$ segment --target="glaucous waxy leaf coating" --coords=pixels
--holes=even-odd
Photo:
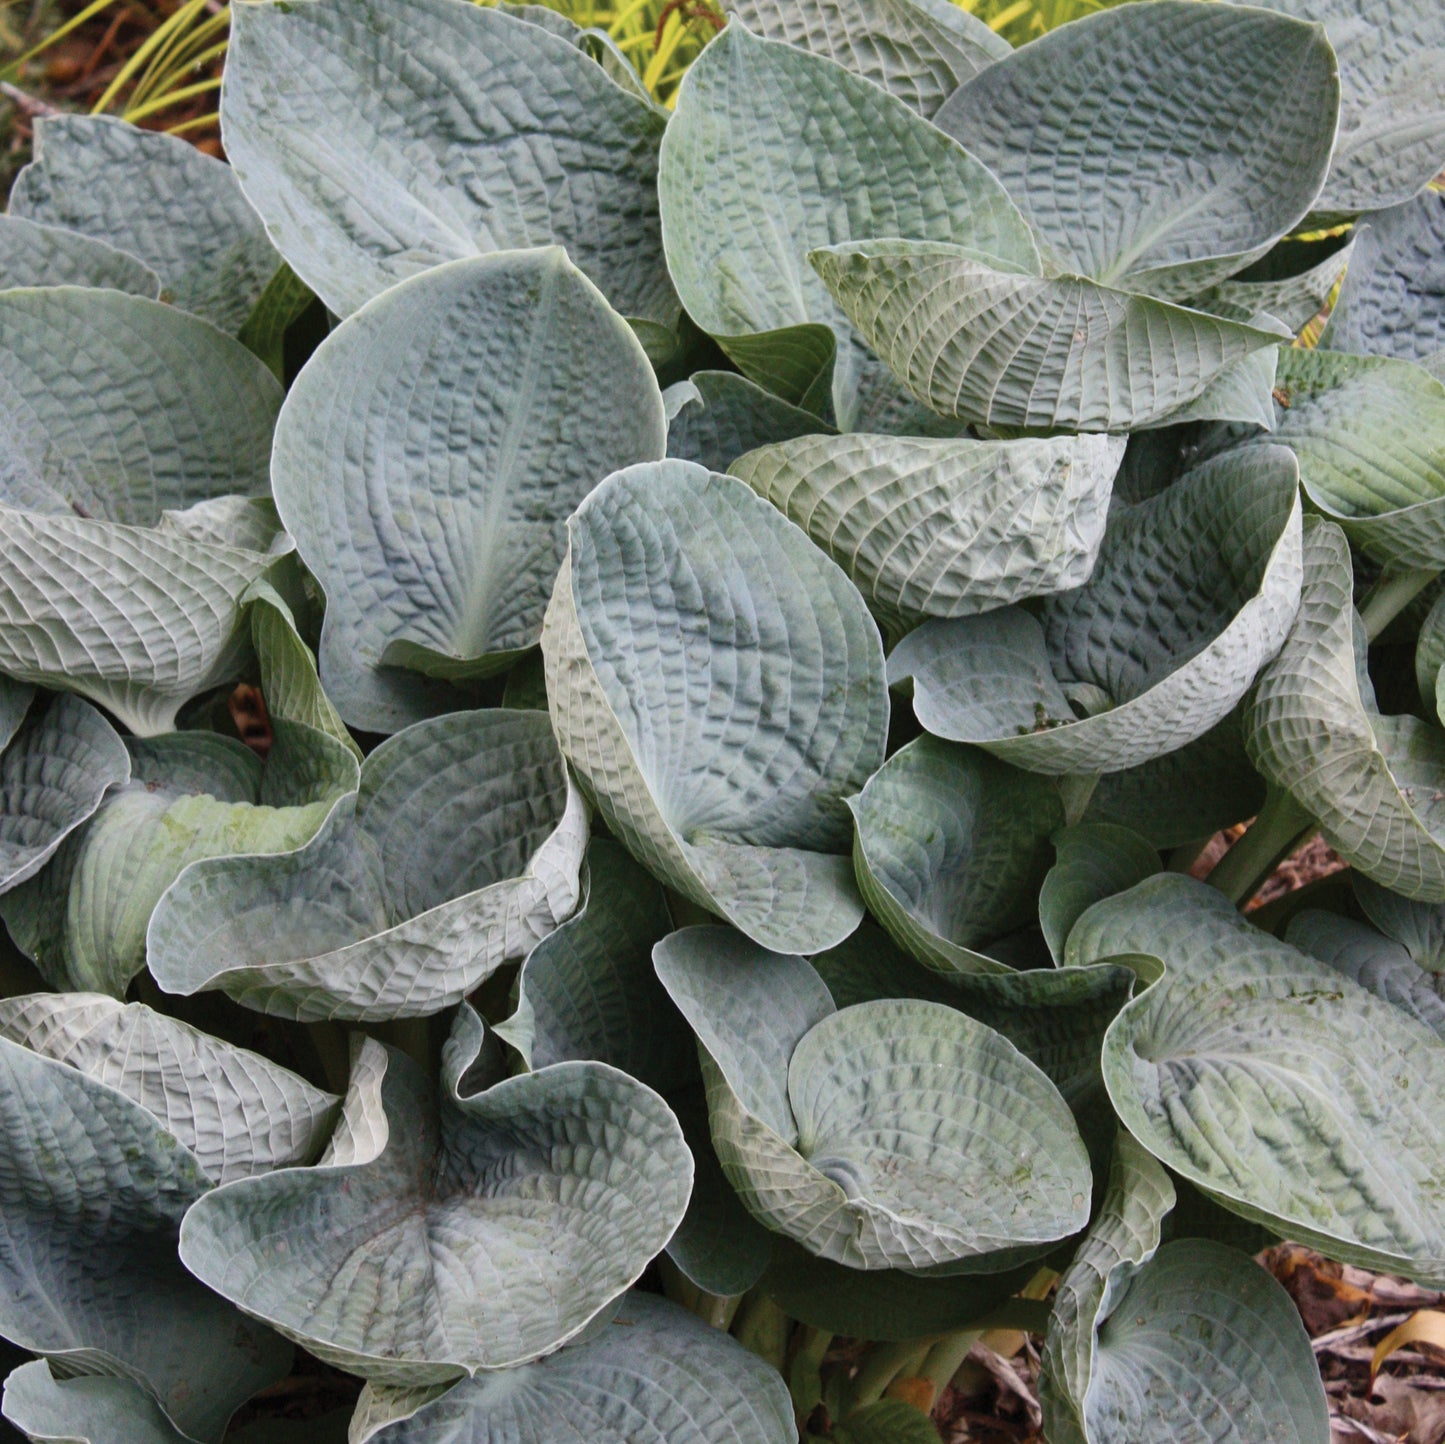
[[[0,290],[35,287],[75,286],[114,289],[157,301],[161,296],[160,278],[135,257],[104,242],[74,231],[33,221],[16,214],[0,215]]]
[[[1355,898],[1372,924],[1381,932],[1405,948],[1418,966],[1429,973],[1439,974],[1445,971],[1445,907],[1413,901],[1388,891],[1358,871],[1351,878]]]
[[[235,17],[221,104],[223,131],[235,173],[285,259],[336,315],[347,316],[393,284],[440,263],[497,251],[554,244],[564,246],[620,313],[672,325],[678,310],[662,256],[655,185],[658,145],[666,120],[650,102],[618,84],[571,39],[510,13],[453,0],[398,0],[363,7],[340,0],[245,5]]]
[[[1241,278],[1225,280],[1189,300],[1192,307],[1238,320],[1249,320],[1263,313],[1273,316],[1297,334],[1324,309],[1357,249],[1357,234],[1352,232],[1349,240],[1312,264],[1302,258],[1327,248],[1324,244],[1308,243],[1290,239],[1278,244]]]
[[[1109,1093],[1124,1126],[1155,1156],[1231,1210],[1347,1262],[1431,1282],[1445,1278],[1445,1134],[1435,1102],[1445,1084],[1445,1043],[1426,1026],[1340,972],[1254,926],[1216,889],[1177,874],[1162,874],[1087,910],[1070,933],[1066,959],[1073,966],[1136,953],[1160,959],[1164,973],[1124,1008],[1105,1037],[1102,1068]]]
[[[667,454],[671,458],[695,462],[717,472],[724,472],[747,451],[800,437],[831,434],[834,429],[815,415],[781,399],[748,378],[735,372],[700,371],[668,388],[663,397],[668,410]]]
[[[1340,126],[1327,182],[1316,202],[1317,210],[1333,215],[1372,211],[1400,204],[1421,191],[1445,166],[1445,17],[1439,6],[1407,0],[1265,0],[1269,8],[1324,25],[1326,36],[1337,56],[1342,95]]]
[[[1325,180],[1335,135],[1340,93],[1333,54],[1321,29],[1251,6],[1197,5],[1185,0],[1147,0],[1132,7],[1089,13],[1023,46],[963,85],[940,110],[936,122],[999,176],[1035,231],[1045,257],[1057,270],[1121,288],[1183,301],[1244,267],[1304,218]]]
[[[1037,900],[1039,921],[1055,965],[1062,967],[1068,935],[1080,915],[1093,903],[1126,890],[1161,869],[1158,851],[1136,832],[1116,824],[1086,822],[1060,829],[1052,838],[1057,858],[1041,884]]]
[[[996,266],[1037,272],[1037,253],[1028,228],[998,181],[978,162],[899,99],[825,56],[762,37],[735,21],[707,47],[680,87],[675,114],[664,137],[659,181],[664,236],[670,270],[686,310],[754,380],[798,404],[826,366],[828,350],[780,359],[773,333],[804,326],[831,329],[838,342],[831,398],[841,426],[854,426],[877,365],[805,258],[815,248],[875,235],[964,242]]]
[[[1298,615],[1278,656],[1262,672],[1244,711],[1245,746],[1256,768],[1316,819],[1329,843],[1360,872],[1387,889],[1424,902],[1445,902],[1445,748],[1445,733],[1411,715],[1387,717],[1380,714],[1365,667],[1366,637],[1353,603],[1353,581],[1348,543],[1337,525],[1310,517],[1304,531],[1304,583]]]
[[[860,890],[873,913],[899,944],[925,965],[943,972],[999,972],[1007,969],[977,949],[1033,920],[1038,889],[1052,860],[1051,836],[1065,821],[1057,788],[1047,779],[1012,768],[980,752],[925,735],[896,752],[850,803],[856,823],[854,863]]]
[[[176,1255],[177,1229],[186,1210],[210,1185],[197,1159],[147,1109],[101,1081],[4,1038],[0,1041],[0,1335],[32,1351],[59,1360],[68,1371],[122,1373],[143,1386],[181,1431],[194,1440],[215,1444],[239,1404],[289,1371],[291,1350],[269,1330],[254,1326],[185,1271]]]
[[[1331,349],[1412,360],[1440,376],[1445,365],[1445,194],[1428,190],[1404,204],[1360,218],[1350,266],[1321,341]]]
[[[575,909],[580,895],[579,872],[587,839],[586,808],[567,774],[543,714],[497,710],[448,714],[403,730],[370,753],[361,768],[359,790],[339,800],[304,846],[265,855],[219,855],[179,877],[151,917],[147,945],[151,972],[164,990],[185,995],[215,988],[249,1007],[291,1018],[373,1020],[425,1016],[455,1004],[505,962],[520,958]]]
[[[261,221],[246,199],[231,167],[203,153],[182,138],[143,129],[108,115],[43,115],[35,125],[35,160],[18,175],[9,200],[9,214],[88,236],[130,256],[160,278],[166,300],[234,335],[239,332],[281,262]],[[213,395],[226,398],[228,392],[219,385]],[[114,281],[86,281],[82,284],[110,284]]]
[[[995,425],[1117,432],[1166,423],[1176,418],[1256,420],[1255,388],[1227,386],[1239,364],[1278,344],[1286,328],[1235,321],[1068,274],[1045,276],[1038,265],[1004,266],[969,242],[879,238],[815,246],[806,258],[837,305],[906,391],[939,415]]]
[[[41,1358],[15,1368],[4,1379],[2,1415],[32,1441],[57,1441],[61,1444],[187,1444],[186,1435],[180,1434],[153,1398],[131,1379],[90,1375],[54,1378],[47,1362]]]
[[[888,657],[889,684],[912,680],[915,712],[923,727],[942,738],[981,745],[1013,765],[1045,773],[1114,772],[1139,766],[1194,741],[1228,714],[1284,640],[1299,604],[1301,520],[1297,466],[1292,453],[1276,446],[1209,461],[1147,501],[1115,509],[1090,580],[1082,588],[1046,599],[1038,616],[1016,607],[969,618],[927,622],[904,638]]]
[[[726,1334],[656,1295],[634,1292],[625,1297],[615,1317],[598,1331],[522,1369],[486,1374],[460,1383],[398,1422],[352,1434],[354,1444],[642,1444],[792,1444],[796,1437],[791,1402],[781,1375]],[[358,1407],[365,1412],[385,1391],[369,1384]]]
[[[611,830],[654,875],[767,947],[814,952],[839,942],[858,925],[863,913],[846,855],[853,829],[844,799],[859,789],[883,761],[888,712],[881,640],[861,598],[846,576],[795,527],[742,483],[686,462],[672,461],[618,472],[588,496],[567,523],[569,546],[547,614],[542,641],[552,722],[562,749]]]
[[[408,1056],[358,1036],[353,1045],[352,1082],[332,1144],[317,1168],[278,1171],[213,1189],[185,1218],[181,1257],[198,1278],[329,1361],[386,1385],[425,1385],[535,1361],[582,1331],[599,1311],[624,1292],[665,1244],[683,1213],[692,1179],[691,1162],[676,1119],[653,1091],[606,1064],[569,1062],[498,1082],[461,1099],[451,1078],[441,1091]]]
[[[564,520],[596,483],[613,470],[664,456],[666,429],[660,392],[640,344],[590,281],[555,247],[459,260],[403,282],[345,321],[321,346],[290,391],[278,427],[272,474],[278,510],[328,599],[320,656],[321,674],[343,717],[359,729],[386,733],[466,702],[450,685],[504,670],[538,640],[544,610],[565,545]]]
[[[946,0],[724,0],[727,12],[759,35],[823,55],[886,89],[929,120],[954,90],[973,75],[1012,52],[1008,42],[973,14]]]
[[[1090,1187],[1088,1158],[1067,1107],[1048,1078],[999,1034],[941,1003],[900,999],[866,1002],[837,1011],[819,974],[802,958],[768,953],[730,929],[697,926],[673,934],[653,949],[657,974],[698,1035],[714,1143],[722,1167],[751,1213],[816,1256],[856,1268],[976,1273],[978,1258],[1039,1252],[1085,1225]]]
[[[848,573],[882,623],[899,632],[928,618],[972,615],[1039,595],[1068,590],[1087,582],[1103,536],[1113,479],[1125,453],[1123,440],[1099,435],[1000,441],[965,438],[911,438],[851,433],[839,436],[807,435],[760,448],[736,459],[729,469],[796,523]]]

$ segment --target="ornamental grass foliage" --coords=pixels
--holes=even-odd
[[[1273,1236],[1432,1286],[1445,1285],[1445,203],[1445,9],[1427,0],[1146,1],[1090,14],[1016,48],[945,0],[738,0],[664,109],[606,35],[536,7],[443,0],[252,0],[235,6],[220,109],[229,164],[113,117],[48,117],[0,227],[0,915],[18,952],[0,1009],[0,1335],[38,1356],[6,1381],[4,1416],[34,1440],[218,1444],[237,1408],[290,1371],[294,1345],[363,1379],[352,1444],[787,1444],[804,1436],[898,1444],[935,1437],[924,1412],[880,1392],[903,1358],[936,1390],[983,1327],[1026,1320],[1045,1334],[1041,1394],[1050,1444],[1328,1444],[1326,1397],[1294,1306],[1249,1255]],[[1353,871],[1252,915],[1241,911],[1280,856],[1318,828]],[[269,747],[243,745],[225,704],[238,681],[260,688]],[[1211,833],[1257,818],[1205,882],[1186,874]],[[834,1334],[871,1341],[857,1377],[816,1370]]]

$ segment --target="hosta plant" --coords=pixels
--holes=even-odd
[[[331,1372],[353,1444],[910,1444],[939,1438],[928,1411],[986,1329],[1041,1335],[1040,1402],[1050,1444],[1328,1444],[1327,1400],[1298,1313],[1252,1253],[1288,1237],[1346,1263],[1445,1286],[1445,210],[1431,181],[1445,166],[1445,12],[1420,0],[1148,1],[1094,12],[1015,49],[947,0],[730,0],[667,109],[608,37],[536,6],[445,0],[244,0],[236,5],[220,109],[228,163],[111,118],[45,117],[0,229],[0,1331],[27,1355],[5,1382],[3,1416],[32,1439],[141,1444],[295,1438],[267,1407],[302,1349]],[[1248,911],[1275,863],[1320,831],[1349,875]],[[1209,839],[1248,822],[1220,862]]]

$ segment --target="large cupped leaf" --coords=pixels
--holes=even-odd
[[[1260,255],[1305,216],[1325,180],[1337,125],[1339,84],[1332,52],[1321,28],[1253,7],[1172,0],[1146,2],[1095,12],[1036,39],[963,85],[941,110],[936,121],[998,175],[1036,232],[1046,259],[1058,270],[1128,290],[1184,300],[1235,272]]]
[[[667,389],[663,396],[668,413],[667,455],[672,458],[696,462],[714,471],[725,472],[738,457],[755,449],[798,437],[831,434],[832,429],[816,415],[788,403],[737,372],[701,371]]]
[[[98,712],[77,697],[61,696],[51,701],[42,714],[25,725],[0,757],[0,892],[7,892],[39,871],[71,832],[94,814],[109,789],[129,781],[130,759],[123,740]]]
[[[485,1375],[456,1384],[447,1393],[393,1424],[352,1433],[354,1444],[586,1444],[793,1444],[797,1434],[787,1389],[776,1371],[725,1333],[707,1325],[683,1309],[653,1295],[633,1291],[624,1300],[616,1316],[598,1332],[521,1369]],[[357,1408],[364,1414],[384,1403],[385,1390],[369,1384]]]
[[[0,1036],[62,1063],[122,1093],[151,1112],[174,1138],[193,1154],[208,1179],[219,1184],[274,1168],[310,1162],[321,1150],[335,1117],[337,1099],[260,1055],[222,1041],[140,1003],[124,1004],[98,993],[30,994],[0,1001]]]
[[[1047,779],[1016,770],[979,751],[925,736],[897,751],[850,803],[855,819],[854,865],[863,899],[899,945],[929,967],[945,972],[1001,972],[1007,967],[978,951],[986,944],[1033,921],[1038,888],[1052,860],[1051,836],[1065,821],[1058,791]]]
[[[1338,522],[1362,551],[1384,566],[1438,570],[1445,566],[1445,385],[1410,361],[1294,347],[1280,350],[1274,391],[1275,428],[1266,438],[1257,434],[1235,444],[1247,447],[1282,444],[1296,452],[1304,491],[1316,510]]]
[[[1234,1212],[1344,1261],[1433,1283],[1445,1278],[1445,1132],[1436,1102],[1445,1086],[1445,1043],[1423,1024],[1330,966],[1254,927],[1215,889],[1176,874],[1163,874],[1088,909],[1070,934],[1066,959],[1073,965],[1138,953],[1162,960],[1164,973],[1120,1013],[1105,1038],[1103,1068],[1109,1094],[1124,1125],[1156,1157]]]
[[[1124,456],[1123,440],[1092,435],[1011,440],[933,439],[849,434],[840,436],[802,436],[753,451],[735,461],[730,469],[797,523],[849,574],[881,621],[899,632],[928,618],[972,615],[1039,595],[1068,590],[1087,582],[1103,536],[1113,479]]]
[[[439,263],[501,250],[559,243],[623,314],[671,326],[678,310],[662,256],[655,185],[658,144],[666,121],[650,102],[618,84],[570,38],[501,10],[450,0],[400,0],[369,10],[344,0],[241,5],[235,14],[221,107],[224,139],[237,176],[281,253],[333,312],[346,316],[396,282]]]
[[[1011,52],[1008,42],[970,12],[946,0],[725,0],[726,10],[757,34],[823,55],[883,87],[929,120],[960,84]]]
[[[1043,276],[1037,268],[1004,269],[969,245],[887,238],[817,247],[808,260],[850,321],[906,390],[935,413],[974,422],[1083,431],[1126,431],[1166,422],[1182,415],[1253,420],[1252,388],[1218,392],[1225,405],[1209,405],[1211,385],[1227,382],[1252,354],[1278,345],[1284,330],[1235,321],[1071,275]]]
[[[1327,1444],[1330,1431],[1326,1399],[1308,1336],[1290,1297],[1272,1277],[1238,1250],[1205,1239],[1181,1239],[1159,1246],[1162,1219],[1174,1204],[1174,1190],[1163,1169],[1127,1134],[1119,1133],[1109,1185],[1099,1217],[1061,1281],[1045,1347],[1040,1392],[1050,1444],[1105,1444],[1112,1440],[1170,1440],[1185,1444],[1252,1444],[1265,1439],[1284,1444]]]
[[[558,740],[612,831],[656,876],[768,947],[808,952],[834,945],[856,928],[863,912],[846,855],[853,829],[844,799],[858,790],[883,761],[888,709],[880,636],[858,593],[840,569],[745,484],[680,461],[619,472],[590,495],[568,522],[569,546],[542,633],[549,705]]]
[[[962,243],[1000,269],[1037,272],[1037,253],[1027,226],[998,181],[978,162],[894,96],[824,56],[757,36],[736,20],[709,46],[685,77],[663,146],[659,186],[668,263],[686,310],[702,329],[715,336],[747,375],[795,403],[805,399],[832,356],[813,333],[836,334],[839,351],[831,392],[841,426],[853,426],[878,367],[806,259],[814,248],[880,235]],[[803,337],[773,334],[806,327],[813,342],[799,349]]]
[[[1353,606],[1353,580],[1348,542],[1335,524],[1310,517],[1304,531],[1304,583],[1298,616],[1277,658],[1263,670],[1244,710],[1245,745],[1256,768],[1317,820],[1328,841],[1350,863],[1384,887],[1421,901],[1445,902],[1445,736],[1439,728],[1412,716],[1382,716],[1365,668],[1367,638]]]
[[[36,1360],[12,1370],[5,1379],[3,1394],[3,1416],[33,1441],[55,1441],[59,1444],[187,1444],[186,1437],[178,1431],[152,1397],[130,1379],[92,1375],[55,1378],[46,1360]]]
[[[76,232],[130,255],[161,279],[167,300],[233,334],[239,331],[281,262],[260,219],[246,200],[232,170],[181,138],[134,126],[111,116],[53,115],[36,122],[36,160],[18,176],[10,198],[10,214]],[[227,399],[224,387],[213,394]]]
[[[1159,853],[1145,838],[1126,827],[1108,823],[1086,822],[1061,829],[1052,837],[1057,859],[1044,879],[1037,897],[1039,922],[1055,966],[1063,966],[1067,938],[1075,922],[1091,904],[1124,891],[1160,870]]]
[[[430,1015],[456,1003],[504,963],[522,957],[577,907],[587,830],[585,808],[557,752],[545,715],[499,710],[450,714],[406,729],[373,751],[362,766],[359,792],[339,802],[306,846],[259,856],[221,855],[189,867],[161,901],[150,923],[147,947],[151,972],[164,990],[185,995],[216,988],[249,1007],[291,1018],[376,1020]]]
[[[1284,640],[1298,608],[1301,570],[1297,463],[1291,453],[1277,446],[1214,459],[1146,501],[1115,510],[1088,584],[1045,601],[1039,616],[1015,607],[971,618],[928,622],[907,636],[890,655],[887,675],[894,686],[912,678],[915,712],[926,730],[948,739],[979,744],[1013,765],[1052,774],[1114,772],[1139,766],[1194,741],[1225,717]]]
[[[328,597],[320,660],[322,675],[344,718],[359,729],[388,733],[466,700],[448,684],[503,670],[539,639],[543,614],[565,545],[564,520],[596,483],[615,469],[664,456],[666,431],[661,396],[643,350],[624,322],[559,248],[481,256],[438,267],[387,292],[339,327],[316,352],[289,394],[277,429],[273,479],[279,512]]]
[[[189,1210],[181,1235],[182,1258],[198,1277],[244,1309],[302,1341],[318,1356],[383,1384],[421,1385],[530,1362],[573,1337],[631,1284],[666,1243],[685,1208],[693,1169],[678,1123],[657,1094],[616,1069],[596,1062],[561,1063],[458,1098],[453,1078],[441,1092],[407,1056],[357,1036],[342,1122],[320,1166],[278,1171],[213,1190]]]
[[[154,301],[116,291],[62,287],[0,293],[0,668],[14,677],[80,692],[107,707],[141,735],[168,730],[181,703],[236,669],[242,592],[271,564],[266,542],[231,543],[194,534],[185,508],[212,507],[226,494],[264,496],[280,386],[254,355],[209,324]]]
[[[0,1286],[0,1334],[18,1345],[60,1361],[66,1372],[121,1373],[139,1383],[188,1437],[210,1444],[219,1439],[231,1414],[245,1399],[289,1371],[290,1351],[271,1331],[253,1326],[186,1272],[176,1255],[177,1230],[184,1212],[209,1184],[196,1157],[147,1110],[106,1083],[0,1038]]]
[[[1090,1176],[1087,1155],[1067,1106],[1045,1074],[1001,1035],[944,1004],[906,999],[870,1001],[836,1011],[826,985],[806,960],[767,952],[728,929],[699,927],[672,934],[653,951],[659,976],[697,1034],[707,1085],[712,1136],[724,1171],[752,1214],[818,1257],[859,1269],[979,1271],[978,1260],[1006,1251],[1026,1255],[1078,1230],[1087,1219]]]
[[[1316,206],[1331,215],[1375,210],[1400,204],[1422,190],[1445,167],[1445,12],[1438,5],[1410,0],[1266,0],[1269,8],[1322,24],[1338,58],[1342,96],[1339,134],[1326,184]]]
[[[1354,353],[1393,356],[1423,364],[1437,376],[1445,372],[1445,234],[1445,194],[1429,190],[1405,204],[1362,218],[1347,275],[1321,342],[1331,348]]]
[[[42,224],[11,213],[0,217],[0,290],[68,285],[119,290],[155,300],[161,298],[160,278],[138,259],[100,240],[54,225]]]

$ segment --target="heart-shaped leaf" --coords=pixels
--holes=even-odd
[[[664,119],[650,102],[619,85],[571,39],[497,9],[448,0],[400,0],[371,15],[342,0],[248,5],[235,15],[220,109],[229,156],[242,186],[292,268],[337,315],[346,316],[398,281],[443,262],[519,247],[562,245],[621,313],[672,326],[678,310],[662,257],[654,179]]]
[[[691,1162],[676,1120],[656,1093],[619,1071],[595,1062],[564,1063],[495,1084],[463,1100],[451,1085],[441,1093],[409,1057],[357,1035],[342,1122],[320,1166],[274,1172],[217,1188],[191,1207],[181,1232],[181,1257],[200,1280],[297,1339],[318,1356],[383,1384],[419,1385],[531,1362],[573,1337],[632,1284],[681,1219],[691,1184]]]
[[[813,952],[834,944],[856,928],[863,912],[844,853],[852,840],[846,799],[883,763],[888,706],[878,630],[848,578],[798,530],[740,482],[676,460],[619,472],[590,495],[568,521],[569,547],[544,624],[543,644],[551,718],[562,748],[611,830],[657,877],[766,946]]]
[[[1071,965],[1142,953],[1163,961],[1164,974],[1124,1008],[1105,1036],[1103,1066],[1108,1091],[1123,1124],[1151,1153],[1232,1211],[1350,1263],[1432,1282],[1445,1277],[1445,1140],[1433,1100],[1445,1084],[1445,1044],[1422,1024],[1337,971],[1253,926],[1217,890],[1177,874],[1163,874],[1088,909],[1070,934],[1066,958]]]
[[[340,326],[318,350],[290,392],[278,426],[273,474],[278,509],[328,599],[321,649],[321,673],[343,717],[357,728],[388,733],[466,700],[447,684],[504,670],[539,639],[542,616],[565,545],[564,520],[596,483],[611,471],[665,454],[662,399],[646,356],[624,322],[558,248],[495,254],[438,267],[389,291]]]
[[[360,790],[336,804],[309,842],[293,851],[244,856],[233,850],[187,869],[156,908],[146,941],[151,971],[163,989],[185,995],[216,988],[249,1007],[296,1019],[389,1019],[430,1015],[456,1003],[504,963],[522,956],[576,908],[587,831],[585,807],[567,775],[546,720],[539,712],[490,711],[448,714],[400,732],[369,754],[360,771]]]
[[[1016,766],[1047,773],[1114,772],[1139,766],[1194,741],[1226,716],[1287,635],[1300,598],[1300,518],[1295,457],[1283,448],[1263,448],[1210,461],[1150,499],[1115,511],[1088,584],[1044,602],[1039,618],[1018,607],[970,618],[926,623],[906,637],[889,655],[888,674],[892,686],[912,678],[915,714],[936,736],[978,744]]]
[[[161,279],[137,258],[104,242],[80,233],[26,219],[17,214],[0,215],[0,290],[36,287],[73,286],[115,289],[155,300],[161,297]]]
[[[1001,441],[851,435],[803,436],[751,451],[734,462],[730,470],[805,530],[848,573],[882,623],[899,633],[927,618],[970,615],[1081,585],[1088,580],[1103,536],[1113,478],[1124,456],[1124,443],[1109,437],[1072,436]]]

